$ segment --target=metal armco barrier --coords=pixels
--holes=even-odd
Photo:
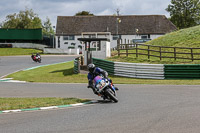
[[[97,66],[107,71],[110,75],[114,75],[114,62],[104,60],[95,58],[93,58],[93,63]]]
[[[101,59],[93,58],[93,63],[97,66],[105,70],[111,75],[121,76],[125,77],[140,78],[158,79],[164,79],[164,65],[160,64],[146,64],[132,63],[116,62],[106,61]]]
[[[182,65],[178,64],[173,64],[175,65],[165,65],[165,79],[200,79],[200,65],[198,64],[193,64],[189,65],[191,64]]]
[[[111,75],[113,75],[125,77],[139,78],[154,79],[200,79],[200,64],[187,64],[183,65],[179,64],[170,65],[156,64],[149,64],[135,63],[117,62],[113,62],[95,58],[93,58],[93,63],[97,66],[105,70]]]
[[[131,63],[115,62],[114,69],[114,75],[118,76],[131,77],[136,78],[140,78],[157,79],[164,79],[164,65],[156,64],[147,64]]]

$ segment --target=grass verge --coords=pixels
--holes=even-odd
[[[61,105],[65,105],[79,103],[90,101],[86,99],[68,98],[0,98],[0,111],[6,110],[23,109],[33,108],[42,107],[54,106]]]
[[[16,80],[32,82],[38,82],[55,83],[86,83],[87,81],[87,76],[83,74],[74,74],[73,71],[74,64],[73,66],[73,61],[65,63],[52,65],[41,67],[34,69],[26,71],[21,71],[7,76],[7,78],[13,78]]]
[[[31,70],[25,71],[21,71],[7,76],[7,78],[13,78],[16,80],[26,81],[31,82],[38,82],[65,83],[86,83],[88,82],[86,74],[74,74],[73,71],[73,61],[70,62],[42,67]],[[146,79],[142,79],[130,78],[114,76],[109,76],[113,81],[113,83],[118,84],[153,84],[180,85],[200,85],[200,80],[166,80]]]
[[[23,55],[31,55],[33,53],[43,53],[41,52],[43,51],[34,49],[20,48],[0,48],[0,56],[8,56]]]

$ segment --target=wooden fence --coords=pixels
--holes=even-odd
[[[174,60],[179,59],[183,59],[195,61],[193,60],[200,60],[200,48],[193,48],[181,47],[177,47],[159,46],[147,45],[145,44],[131,43],[128,41],[122,44],[120,40],[118,40],[117,48],[118,52],[118,56],[123,55],[130,56],[128,55],[133,54],[137,56],[135,57],[140,57],[138,56],[142,55],[146,56],[149,60],[152,57],[157,57],[161,60],[164,58],[173,58]]]

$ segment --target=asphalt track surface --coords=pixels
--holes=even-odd
[[[200,86],[196,85],[192,86],[188,85],[117,85],[120,89],[118,96],[119,102],[117,103],[104,102],[92,93],[92,91],[86,88],[87,84],[64,84],[30,83],[12,83],[0,82],[0,97],[69,97],[88,98],[100,101],[98,103],[74,108],[55,109],[42,111],[32,111],[16,113],[6,113],[0,114],[0,133],[103,133],[178,133],[199,133],[200,129]],[[15,59],[21,59],[27,57],[1,57],[0,68],[0,74],[3,75],[19,69],[27,68],[36,65],[28,59],[24,59],[25,62],[15,62]],[[58,57],[53,57],[51,63],[62,62],[61,57],[57,58]],[[70,60],[76,57],[66,57],[63,59]],[[17,69],[13,68],[13,64]]]

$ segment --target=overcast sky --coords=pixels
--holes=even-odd
[[[22,10],[24,11],[26,7],[29,9],[33,9],[34,13],[38,14],[42,21],[45,21],[47,16],[50,18],[52,25],[56,25],[56,22],[57,16],[74,16],[77,12],[84,11],[89,11],[89,12],[94,14],[95,15],[111,15],[116,14],[116,9],[120,9],[120,15],[165,15],[169,18],[169,13],[165,11],[165,10],[170,3],[171,0],[0,0],[0,23],[5,20],[7,15],[9,14],[20,13],[18,12]]]

